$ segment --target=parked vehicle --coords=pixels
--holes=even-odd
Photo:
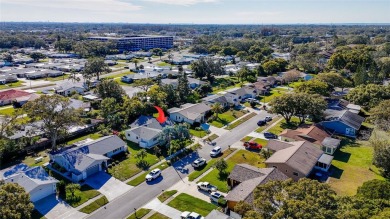
[[[212,192],[210,195],[210,200],[213,202],[219,203],[218,202],[219,199],[224,197],[221,193],[217,192]]]
[[[264,132],[263,134],[265,138],[270,139],[277,139],[278,137],[278,136],[270,132]]]
[[[147,174],[145,178],[146,178],[146,181],[151,181],[158,178],[160,175],[161,177],[161,170],[157,168],[153,170],[148,174]]]
[[[211,157],[215,157],[219,155],[220,153],[221,155],[221,147],[217,146],[218,147],[215,147],[211,150],[210,155]]]
[[[268,122],[271,121],[272,121],[272,117],[270,116],[266,116],[264,120]]]
[[[265,120],[259,120],[257,123],[258,126],[262,126],[267,124],[267,121]]]
[[[196,159],[192,164],[193,167],[195,168],[200,167],[206,164],[206,159],[200,157]]]
[[[181,219],[204,219],[204,217],[198,214],[199,213],[185,211],[185,213],[184,211],[181,215]]]
[[[244,147],[247,149],[256,150],[260,150],[262,149],[262,145],[259,144],[255,142],[244,142]]]
[[[217,187],[212,185],[208,182],[199,182],[197,185],[198,190],[202,190],[208,192],[208,193],[215,192],[217,191]]]

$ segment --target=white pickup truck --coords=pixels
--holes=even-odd
[[[217,191],[217,187],[212,185],[208,182],[199,182],[197,185],[198,190],[202,190],[207,192],[209,193]]]

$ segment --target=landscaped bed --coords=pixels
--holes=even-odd
[[[86,206],[80,209],[80,213],[81,212],[88,214],[89,214],[103,206],[107,204],[108,202],[107,198],[104,196],[98,199]]]
[[[216,127],[220,128],[239,118],[243,116],[247,112],[232,109],[220,114],[219,113],[215,120],[210,123],[212,125]]]
[[[180,211],[186,211],[195,212],[203,216],[207,216],[211,211],[217,208],[217,206],[203,200],[194,197],[185,193],[182,193],[177,196],[170,202],[169,201],[168,205]]]
[[[229,190],[227,183],[227,178],[229,174],[233,169],[236,164],[246,163],[247,164],[261,168],[262,168],[266,167],[264,163],[265,159],[258,153],[245,150],[240,150],[233,155],[233,156],[228,159],[227,158],[228,167],[225,174],[221,175],[220,175],[218,170],[214,169],[205,176],[199,180],[197,181],[202,182],[209,182],[213,185],[217,186],[219,191],[227,193]]]

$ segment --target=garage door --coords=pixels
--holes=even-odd
[[[93,174],[98,172],[99,170],[99,164],[96,165],[87,169],[86,174],[87,172],[87,176],[89,176]]]
[[[46,197],[54,193],[54,185],[50,184],[51,185],[43,185],[30,192],[30,198],[32,202],[34,202]]]

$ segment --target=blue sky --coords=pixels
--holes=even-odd
[[[39,21],[62,22],[113,22],[136,23],[172,23],[217,24],[265,24],[328,23],[390,23],[390,0],[0,0],[0,21]]]

